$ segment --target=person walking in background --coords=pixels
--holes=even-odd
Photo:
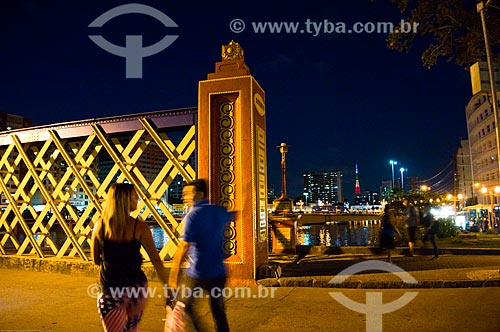
[[[192,207],[184,219],[184,233],[181,237],[178,250],[174,257],[169,277],[169,286],[177,289],[181,265],[186,259],[188,255],[191,261],[185,273],[187,287],[192,290],[197,289],[202,289],[208,292],[212,314],[215,324],[215,332],[228,332],[229,328],[225,311],[224,299],[222,295],[226,282],[226,270],[223,263],[224,257],[223,245],[224,237],[224,229],[231,219],[231,214],[224,208],[208,202],[207,182],[203,179],[198,179],[186,185],[183,189],[182,197],[185,204]],[[199,317],[195,311],[195,296],[190,296],[182,300],[185,304],[185,311],[191,319],[196,331],[207,331],[212,330],[203,326]]]
[[[142,257],[140,250],[142,245],[150,258],[161,281],[166,284],[168,280],[166,271],[153,240],[152,234],[148,226],[142,221],[130,216],[131,212],[137,209],[138,197],[133,185],[125,183],[115,183],[110,188],[103,207],[102,219],[95,223],[92,235],[92,245],[91,252],[94,263],[101,266],[100,275],[101,291],[98,296],[98,310],[104,330],[110,332],[136,331],[146,304],[147,279],[141,268]]]
[[[384,212],[381,219],[382,223],[381,222],[380,243],[380,247],[387,251],[387,258],[389,263],[392,263],[391,254],[391,250],[394,249],[395,235],[395,229],[393,223],[395,219],[394,214],[394,210],[390,208],[389,204],[384,205]]]
[[[439,259],[439,250],[435,238],[438,231],[438,223],[433,216],[431,212],[431,207],[428,203],[424,207],[423,216],[422,214],[421,221],[422,224],[425,228],[425,232],[422,240],[425,248],[426,240],[432,242],[434,255],[433,259]]]
[[[405,220],[408,230],[408,237],[409,235],[408,243],[409,249],[408,256],[414,256],[414,247],[416,239],[416,234],[417,228],[419,221],[419,215],[417,209],[406,199],[404,199],[403,203],[406,208],[406,220]]]

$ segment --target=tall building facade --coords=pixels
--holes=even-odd
[[[497,139],[495,127],[495,119],[493,106],[491,102],[489,81],[487,78],[487,67],[485,63],[478,63],[470,67],[473,95],[466,107],[466,115],[470,154],[471,174],[472,182],[479,187],[485,187],[491,191],[496,186],[500,185],[499,158],[497,150]],[[478,202],[484,204],[488,204],[489,198],[478,193]],[[497,92],[500,85],[498,83],[498,66],[496,66],[496,80]],[[496,96],[500,97],[498,91]]]
[[[32,126],[32,119],[21,116],[10,114],[4,112],[0,112],[0,132],[12,130],[19,129]],[[15,168],[14,172],[20,179],[27,172],[27,168],[23,164],[23,166]],[[6,184],[10,194],[14,194],[17,189],[17,185],[11,180]],[[2,209],[6,207],[8,203],[7,197],[2,193],[0,196],[0,208]],[[15,159],[18,157],[17,153],[11,153],[9,156],[9,163],[13,164]],[[4,154],[0,150],[0,155]]]
[[[477,195],[473,192],[472,170],[470,149],[468,140],[461,140],[460,148],[458,149],[455,162],[456,169],[455,173],[454,194],[455,195],[461,194],[463,196],[463,200],[467,202],[467,205],[473,205],[477,203]]]
[[[390,196],[392,189],[392,180],[384,180],[386,181],[382,181],[380,186],[379,191],[381,194],[382,199],[389,201]]]
[[[343,202],[342,179],[342,172],[338,170],[331,170],[333,171],[328,171],[307,173],[303,175],[304,183],[304,192],[307,196],[309,202],[314,203],[334,204]]]
[[[382,202],[380,202],[379,194],[377,192],[369,191],[365,191],[367,192],[355,194],[354,200],[354,204],[352,205],[360,205],[358,206],[365,205],[378,205]]]
[[[5,131],[29,127],[33,126],[32,119],[21,116],[10,114],[4,112],[0,112],[0,131]]]

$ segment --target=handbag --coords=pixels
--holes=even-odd
[[[185,329],[185,304],[182,302],[177,300],[173,308],[167,304],[166,311],[166,317],[164,329],[164,332],[183,332]]]

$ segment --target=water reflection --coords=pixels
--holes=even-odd
[[[339,224],[328,224],[324,225],[302,226],[297,229],[297,244],[301,245],[314,246],[320,245],[329,246],[374,246],[377,244],[380,225],[361,225]]]
[[[297,244],[302,245],[315,246],[319,245],[332,246],[373,246],[377,245],[379,230],[380,232],[380,225],[373,225],[375,224],[365,225],[335,224],[328,224],[324,225],[302,226],[297,229]],[[154,241],[157,248],[161,249],[170,239],[163,229],[159,226],[150,226],[152,232]]]
[[[159,226],[152,226],[150,227],[153,237],[153,238],[156,248],[161,249],[170,239],[164,230]]]
[[[164,230],[159,226],[150,226],[154,242],[157,249],[162,249],[164,246],[170,239]],[[52,227],[57,230],[50,230],[50,240],[54,242],[55,246],[58,248],[62,247],[67,238],[67,236],[62,229],[56,227]],[[20,242],[24,241],[25,237],[24,233],[20,233],[18,237],[18,241]],[[85,241],[82,245],[83,248],[88,248],[91,246]],[[38,241],[42,235],[34,234],[34,239]],[[42,247],[48,246],[46,239],[42,244]],[[9,244],[6,245],[8,248]]]
[[[377,244],[380,225],[372,225],[327,224],[325,225],[303,226],[298,227],[297,234],[297,244],[301,245],[314,246],[320,245],[329,246],[374,246]],[[160,251],[170,239],[164,230],[158,225],[154,225],[150,227],[155,245]],[[59,249],[67,239],[67,235],[59,227],[53,227],[56,229],[50,231],[50,238]],[[21,243],[24,239],[24,234],[19,234],[19,240]],[[88,243],[84,242],[82,247],[89,248]],[[34,235],[34,238],[38,240],[41,235]],[[47,243],[43,243],[42,246],[47,246]]]

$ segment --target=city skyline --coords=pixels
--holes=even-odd
[[[130,14],[115,18],[101,27],[88,27],[94,20],[110,9],[129,2],[117,1],[105,3],[17,1],[2,2],[0,35],[8,47],[0,55],[3,75],[1,80],[0,111],[30,117],[37,124],[45,124],[196,106],[198,82],[214,71],[214,63],[220,60],[220,46],[234,39],[245,49],[245,60],[252,74],[266,92],[267,144],[269,187],[280,191],[280,154],[274,147],[285,141],[290,147],[287,157],[287,190],[291,198],[302,194],[304,173],[338,168],[344,173],[344,194],[354,193],[355,163],[359,166],[361,191],[378,191],[381,182],[391,179],[390,159],[398,160],[408,171],[405,175],[426,179],[437,174],[449,164],[460,145],[460,140],[466,137],[465,106],[472,96],[468,72],[450,63],[440,63],[433,69],[422,68],[419,49],[403,54],[387,49],[385,33],[318,33],[319,23],[345,22],[348,26],[356,22],[400,22],[402,18],[395,7],[384,1],[359,0],[349,4],[334,3],[325,5],[315,1],[308,10],[272,3],[218,5],[196,4],[197,11],[190,10],[191,3],[169,4],[159,1],[142,2],[168,15],[179,27],[166,27],[146,15]],[[125,35],[144,35],[144,45],[152,45],[166,35],[178,35],[177,39],[164,51],[143,59],[142,68],[143,78],[125,78],[125,59],[111,54],[97,46],[88,36],[100,34],[118,45],[125,45]],[[307,33],[251,32],[252,22],[301,22]],[[240,33],[231,32],[229,24],[236,19],[246,22],[247,29]]]

